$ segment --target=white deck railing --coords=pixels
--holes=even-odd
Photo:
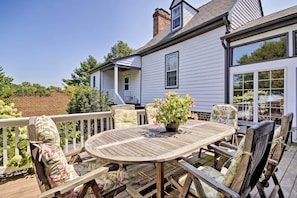
[[[111,112],[107,111],[107,112],[88,113],[72,114],[58,115],[54,115],[50,116],[56,124],[60,133],[61,134],[65,134],[65,139],[64,150],[65,154],[66,154],[74,149],[78,149],[84,146],[85,140],[91,136],[100,132],[112,129],[113,127]],[[27,127],[29,123],[29,117],[24,117],[22,118],[0,119],[0,135],[2,135],[2,145],[3,149],[0,153],[3,159],[3,163],[0,166],[0,174],[7,173],[28,168],[28,166],[23,167],[19,168],[11,167],[7,167],[6,165],[8,161],[8,145],[12,144],[17,145],[19,141],[19,137],[20,133],[19,127]],[[141,110],[136,110],[138,115],[138,124],[141,125],[145,123],[145,112],[142,108]],[[8,142],[8,129],[10,129],[13,128],[15,132],[14,142]],[[19,154],[19,150],[16,145],[14,151],[14,155]],[[76,137],[78,130],[80,133],[80,138],[79,141]],[[30,149],[28,144],[27,150]]]

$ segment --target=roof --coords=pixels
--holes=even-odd
[[[208,3],[198,8],[197,9],[198,13],[181,29],[177,31],[173,32],[171,32],[171,30],[170,26],[166,28],[157,35],[145,45],[142,47],[134,51],[133,54],[142,54],[151,49],[157,46],[160,46],[164,44],[174,40],[177,38],[182,37],[198,29],[206,28],[209,24],[214,22],[216,20],[220,20],[223,16],[228,15],[229,12],[237,0],[213,0]]]
[[[138,55],[144,55],[160,49],[174,44],[193,37],[203,33],[210,30],[210,28],[214,28],[217,26],[210,26],[219,20],[219,25],[223,25],[223,17],[228,15],[232,7],[233,7],[237,0],[213,0],[198,8],[197,9],[197,14],[181,29],[175,32],[171,32],[171,28],[170,26],[166,28],[158,34],[144,46],[132,52],[130,56]],[[105,68],[112,67],[116,59],[112,60],[114,61],[109,61],[104,63],[97,67],[88,72],[92,73],[100,69]],[[128,56],[121,58],[127,58]]]
[[[228,34],[223,37],[223,38],[231,40],[235,40],[240,38],[249,36],[249,32],[251,34],[257,34],[284,26],[292,24],[297,22],[297,5],[287,9],[276,12],[266,16],[261,17],[257,19],[251,21],[235,30]],[[257,31],[255,30],[260,30],[261,32]]]

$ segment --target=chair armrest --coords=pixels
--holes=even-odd
[[[210,147],[210,148],[214,150],[215,153],[221,156],[224,156],[230,158],[230,157],[234,157],[234,154],[236,153],[232,152],[229,151],[225,149],[227,148],[222,148],[221,146],[217,146],[217,145],[212,144],[208,146]]]
[[[193,175],[195,177],[204,182],[210,186],[214,189],[228,197],[240,197],[240,195],[229,188],[218,182],[201,171],[199,170],[195,167],[183,160],[179,160],[178,162],[181,167],[189,173]]]
[[[238,148],[239,147],[233,144],[231,144],[227,142],[220,142],[219,146],[225,147],[236,151]]]
[[[99,168],[94,170],[72,180],[66,183],[64,183],[52,189],[46,191],[40,194],[39,197],[55,197],[56,193],[60,192],[60,194],[64,194],[64,193],[68,192],[78,186],[82,184],[84,184],[102,175],[107,173],[109,168],[107,167],[101,167]]]
[[[279,164],[278,161],[274,160],[270,158],[268,160],[268,164],[273,164],[271,165],[277,166]]]
[[[83,146],[82,148],[69,152],[64,155],[67,157],[71,157],[75,155],[77,155],[83,152],[85,152],[85,148]]]

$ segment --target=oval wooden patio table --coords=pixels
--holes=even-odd
[[[158,128],[153,125],[142,125],[135,127],[105,131],[91,137],[86,141],[85,146],[86,151],[92,156],[110,161],[110,162],[131,164],[132,163],[144,163],[149,162],[156,163],[156,169],[157,175],[156,179],[157,193],[157,197],[164,197],[164,172],[163,163],[167,161],[173,160],[195,151],[204,146],[208,145],[234,133],[235,133],[235,129],[227,125],[211,122],[195,120],[189,120],[186,124],[180,126],[178,132],[166,132],[164,127]]]

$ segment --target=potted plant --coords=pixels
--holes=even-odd
[[[191,112],[190,108],[194,106],[195,100],[188,94],[184,97],[175,92],[168,92],[163,99],[154,99],[154,103],[157,108],[156,116],[155,117],[157,124],[164,124],[164,127],[165,125],[167,131],[173,132],[177,131],[179,126],[187,122],[188,118],[194,118],[195,114]]]

